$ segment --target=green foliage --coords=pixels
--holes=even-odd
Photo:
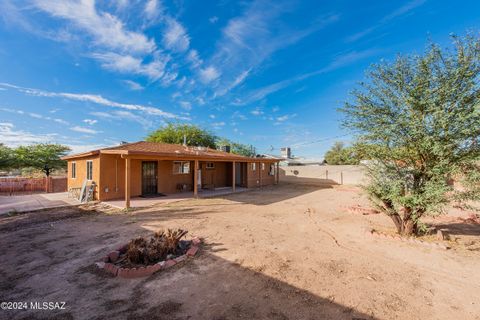
[[[18,147],[14,151],[15,160],[12,167],[19,168],[23,168],[27,167],[44,170],[48,177],[50,170],[45,170],[46,166],[49,169],[57,169],[66,168],[66,161],[60,160],[61,157],[66,155],[70,149],[69,147],[58,144],[50,144],[44,143]]]
[[[217,147],[228,145],[231,147],[231,153],[232,153],[244,156],[251,157],[255,156],[255,153],[252,147],[252,146],[244,144],[234,142],[225,138],[220,138],[216,141]]]
[[[213,133],[198,126],[190,124],[176,124],[170,123],[165,126],[149,134],[146,140],[152,142],[158,142],[176,144],[183,144],[185,135],[187,145],[192,146],[202,146],[216,149],[222,146],[229,145],[231,148],[231,152],[237,154],[247,156],[255,156],[251,146],[234,142],[225,138],[221,138],[214,135]]]
[[[165,126],[149,134],[146,140],[152,142],[158,142],[176,144],[183,144],[184,140],[184,136],[186,136],[186,141],[187,145],[192,146],[201,146],[213,148],[217,148],[215,142],[217,137],[214,134],[207,130],[203,129],[196,125],[188,124],[169,123]]]
[[[3,170],[8,169],[12,167],[14,162],[14,157],[13,150],[10,148],[0,143],[0,170]]]
[[[437,44],[430,44],[423,56],[400,56],[392,63],[383,62],[372,67],[367,74],[369,82],[361,83],[359,89],[353,91],[353,102],[347,102],[341,110],[345,114],[344,125],[358,135],[359,142],[370,147],[363,150],[371,161],[368,170],[371,181],[366,189],[376,205],[393,219],[399,233],[409,234],[418,232],[422,215],[439,215],[452,200],[461,204],[480,198],[480,177],[478,163],[480,156],[479,138],[480,134],[480,42],[478,37],[467,36],[461,39],[453,36],[453,50],[442,50]],[[452,178],[461,183],[463,188],[455,188],[449,183]]]
[[[358,165],[361,159],[357,155],[356,151],[354,147],[345,147],[342,142],[335,142],[331,149],[327,151],[324,157],[326,163],[332,165]]]

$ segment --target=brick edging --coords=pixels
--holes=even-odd
[[[149,266],[134,268],[124,268],[116,266],[114,263],[121,254],[125,253],[127,249],[127,245],[123,245],[116,250],[109,253],[107,256],[103,257],[102,261],[96,263],[97,267],[106,271],[114,276],[122,278],[136,278],[148,276],[158,271],[166,269],[188,259],[188,257],[194,257],[198,252],[201,241],[198,237],[197,238],[192,239],[192,245],[185,254],[172,259],[164,260]]]
[[[398,240],[404,242],[416,243],[425,246],[446,250],[450,249],[450,247],[443,243],[430,242],[424,241],[414,237],[405,237],[398,235],[387,234],[380,232],[377,231],[373,229],[369,229],[371,230],[366,230],[366,235],[376,238],[380,238]]]

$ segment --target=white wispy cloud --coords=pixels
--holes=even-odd
[[[73,126],[75,127],[71,127],[70,130],[82,133],[93,134],[97,134],[102,132],[89,128],[78,126]]]
[[[225,87],[215,92],[215,95],[218,96],[222,96],[229,92],[236,87],[243,83],[248,76],[251,70],[252,69],[248,69],[248,70],[243,71],[235,78],[231,84],[229,84]]]
[[[24,130],[20,130],[16,129],[14,124],[7,122],[2,122],[0,125],[0,142],[6,145],[11,147],[15,147],[28,144],[40,143],[55,142],[58,135],[54,133],[48,134],[44,134],[32,133]]]
[[[58,118],[54,118],[53,121],[64,125],[70,125],[68,124],[70,123],[65,120]]]
[[[28,115],[34,118],[41,119],[43,118],[43,116],[39,114],[33,113],[28,113]]]
[[[168,56],[157,54],[154,60],[148,63],[143,63],[142,59],[129,55],[124,55],[112,52],[105,53],[94,53],[90,55],[102,63],[101,64],[104,68],[109,70],[127,74],[133,74],[146,76],[152,80],[157,80],[164,76],[167,63],[170,59]]]
[[[210,66],[208,67],[200,70],[199,74],[200,76],[200,80],[204,83],[209,83],[219,78],[220,77],[220,73],[214,66]]]
[[[91,112],[90,114],[97,117],[109,120],[113,120],[130,121],[138,123],[143,127],[146,128],[151,128],[153,125],[153,121],[145,117],[137,115],[129,111],[128,111],[118,110],[120,111],[106,112]]]
[[[238,110],[234,112],[231,117],[233,119],[247,120],[248,118],[243,114],[239,111]]]
[[[390,13],[386,15],[376,24],[372,26],[351,35],[346,38],[346,42],[353,42],[358,40],[362,38],[371,33],[383,25],[389,22],[394,19],[409,13],[426,2],[426,0],[413,0],[406,3],[400,7]]]
[[[83,122],[89,124],[89,125],[93,125],[97,123],[98,121],[99,120],[91,119],[84,119]]]
[[[218,22],[219,18],[217,16],[213,16],[209,18],[209,22],[213,24],[216,24],[214,23]]]
[[[284,115],[276,118],[276,121],[281,122],[283,122],[293,118],[297,116],[297,114],[286,114],[288,115]]]
[[[414,0],[406,3],[389,14],[382,18],[381,22],[386,22],[406,14],[410,12],[414,9],[422,5],[427,1],[425,0]]]
[[[101,12],[97,11],[94,1],[88,0],[76,1],[66,0],[60,1],[38,0],[34,0],[33,3],[36,7],[46,12],[52,16],[64,19],[70,22],[75,26],[87,32],[93,39],[96,44],[122,51],[145,53],[153,52],[156,47],[155,42],[144,35],[143,33],[127,30],[123,22],[108,12]]]
[[[146,88],[139,83],[131,80],[123,80],[122,82],[131,90],[136,91],[140,91],[145,89]]]
[[[195,100],[199,105],[205,105],[205,103],[206,103],[204,98],[202,97],[196,97]]]
[[[378,55],[387,49],[383,49],[371,48],[363,51],[352,51],[340,54],[334,57],[331,62],[322,68],[286,79],[254,90],[242,100],[234,103],[237,105],[243,105],[263,99],[269,95],[278,91],[286,88],[298,82],[315,76],[342,68],[364,59]]]
[[[63,119],[57,118],[53,118],[49,116],[45,116],[37,113],[27,112],[24,111],[17,108],[14,109],[10,108],[0,107],[0,111],[19,114],[19,115],[28,116],[37,119],[52,121],[65,125],[69,125],[69,122]]]
[[[127,74],[145,76],[151,81],[161,81],[162,86],[169,86],[174,83],[178,75],[176,69],[179,64],[172,62],[169,51],[174,52],[182,52],[188,50],[190,42],[190,38],[181,23],[164,12],[160,2],[156,0],[149,0],[143,7],[143,15],[144,23],[143,28],[131,28],[123,21],[112,13],[100,9],[93,0],[84,0],[76,1],[68,0],[56,2],[45,0],[32,0],[35,7],[55,18],[66,21],[70,32],[77,31],[80,41],[84,42],[88,51],[85,55],[98,61],[103,68],[109,71]],[[159,22],[163,25],[162,33],[164,49],[159,47],[154,38],[146,35],[142,30],[147,26]],[[115,7],[123,12],[132,4],[124,3]]]
[[[187,118],[178,116],[172,113],[163,111],[155,107],[147,106],[136,104],[131,104],[116,102],[105,98],[100,95],[80,93],[74,93],[54,92],[37,89],[22,87],[6,83],[0,83],[0,87],[15,89],[20,92],[30,95],[44,97],[56,97],[79,101],[87,102],[110,107],[142,112],[151,115],[167,118],[188,120]]]
[[[226,123],[222,121],[221,122],[217,122],[211,123],[212,127],[216,128],[220,128],[226,125]]]
[[[190,43],[190,39],[187,33],[185,28],[176,20],[172,18],[166,17],[166,29],[163,35],[163,43],[166,48],[174,51],[181,52],[188,50]]]
[[[158,1],[159,0],[148,0],[146,4],[145,3],[144,11],[146,18],[151,20],[156,18],[160,15],[162,10]]]
[[[265,113],[259,108],[257,108],[255,109],[250,112],[252,115],[259,116]]]
[[[187,61],[190,62],[193,67],[196,68],[203,64],[203,60],[200,57],[197,50],[193,49],[189,51],[187,55]]]
[[[249,74],[253,70],[274,53],[279,50],[294,44],[309,35],[337,21],[340,17],[335,14],[327,14],[320,18],[310,27],[302,29],[292,29],[280,19],[288,10],[289,5],[281,2],[259,1],[252,1],[242,14],[231,19],[222,30],[222,36],[216,44],[216,51],[212,58],[207,61],[209,65],[215,67],[222,76],[223,83],[217,91],[218,95],[223,95],[241,83]]]
[[[191,110],[192,108],[192,106],[190,102],[186,101],[180,101],[179,103],[182,108],[186,110]]]

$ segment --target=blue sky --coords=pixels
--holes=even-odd
[[[0,142],[11,146],[41,142],[56,142],[69,145],[76,152],[117,144],[121,141],[141,141],[149,132],[169,121],[188,122],[198,124],[220,136],[256,146],[258,152],[278,153],[281,146],[291,146],[294,155],[320,159],[334,141],[351,139],[339,126],[340,115],[336,112],[357,82],[363,79],[365,68],[381,59],[391,60],[399,53],[421,53],[429,37],[436,42],[447,45],[450,33],[463,34],[468,30],[477,31],[480,24],[480,2],[427,0],[395,1],[129,1],[54,1],[44,0],[18,1],[0,0]]]

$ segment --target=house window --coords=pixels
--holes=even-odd
[[[92,160],[88,160],[86,163],[87,165],[86,176],[87,180],[92,180],[93,178],[93,162]]]
[[[254,171],[256,170],[256,163],[251,163],[251,170]]]
[[[173,166],[174,175],[175,174],[188,174],[190,171],[190,162],[186,161],[174,161]]]
[[[214,163],[212,162],[207,162],[206,165],[206,169],[214,169],[215,167]]]
[[[71,178],[74,179],[76,178],[76,162],[72,162],[71,165]]]
[[[265,163],[261,163],[261,168],[263,172],[265,169]]]
[[[274,176],[275,174],[275,164],[270,164],[270,168],[269,173],[270,176]]]

